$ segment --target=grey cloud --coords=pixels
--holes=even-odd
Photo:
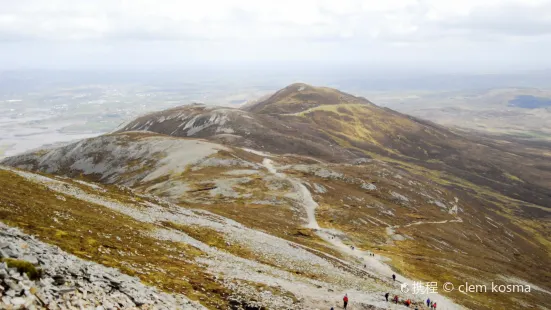
[[[532,36],[547,35],[551,34],[551,3],[545,3],[538,6],[505,5],[497,7],[488,7],[478,8],[474,10],[468,16],[447,20],[433,26],[440,26],[446,30],[444,31],[462,30],[468,31],[469,34],[497,34],[503,36]]]
[[[280,11],[268,16],[264,7],[244,5],[226,6],[221,12],[211,14],[209,6],[202,7],[198,14],[186,12],[182,1],[157,0],[148,2],[105,0],[28,0],[8,1],[0,0],[0,65],[11,63],[5,59],[14,59],[14,63],[40,62],[86,64],[164,64],[217,60],[230,62],[239,60],[268,61],[303,61],[385,63],[405,65],[414,62],[430,63],[439,61],[444,64],[471,61],[484,64],[489,61],[504,63],[514,58],[519,63],[523,62],[521,55],[530,55],[526,63],[546,62],[551,49],[550,1],[536,6],[523,3],[501,3],[485,7],[474,2],[468,11],[456,12],[445,8],[446,0],[419,0],[407,6],[384,6],[385,2],[377,1],[378,7],[372,9],[362,0],[321,1],[311,6],[301,6],[298,11],[282,2]],[[140,7],[140,3],[158,3],[166,8],[149,13],[148,6]],[[350,7],[338,8],[338,2],[352,2]],[[171,4],[179,4],[174,13],[170,12]],[[218,0],[223,4],[231,0]]]
[[[17,40],[176,40],[192,41],[247,39],[253,40],[278,39],[324,41],[337,40],[377,40],[403,42],[418,42],[439,40],[451,37],[466,40],[477,40],[478,36],[489,37],[493,35],[506,36],[531,36],[551,33],[551,20],[546,12],[551,12],[551,3],[532,7],[525,5],[502,5],[491,7],[474,8],[472,12],[465,16],[449,16],[440,21],[431,21],[427,16],[431,6],[428,1],[420,1],[404,8],[382,11],[361,10],[340,12],[332,11],[322,5],[311,8],[323,16],[322,20],[305,25],[299,21],[264,21],[246,7],[234,7],[229,10],[228,17],[224,19],[205,17],[198,21],[186,20],[175,20],[166,16],[148,15],[143,12],[136,13],[119,1],[52,1],[48,6],[42,1],[22,0],[17,2],[1,1],[5,5],[0,13],[0,40],[12,41]]]

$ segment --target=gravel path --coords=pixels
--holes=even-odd
[[[263,162],[264,167],[271,173],[280,178],[289,181],[292,185],[295,190],[295,194],[293,198],[298,201],[304,206],[307,216],[307,223],[306,227],[314,229],[320,229],[315,216],[315,211],[318,205],[314,200],[311,193],[301,181],[294,178],[289,177],[283,173],[278,172],[274,166],[272,160],[268,159],[264,159]]]

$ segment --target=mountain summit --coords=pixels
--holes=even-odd
[[[327,105],[354,104],[372,104],[364,98],[354,96],[339,91],[335,89],[324,87],[316,87],[301,83],[294,83],[278,91],[268,98],[253,105],[244,108],[247,110],[255,113],[276,114],[284,114],[301,113],[313,108]]]

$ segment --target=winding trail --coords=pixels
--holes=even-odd
[[[278,172],[274,166],[272,160],[265,158],[262,164],[269,172],[292,183],[294,188],[297,192],[299,200],[304,207],[307,214],[308,220],[307,227],[314,229],[317,235],[338,249],[343,253],[356,258],[366,267],[367,271],[375,274],[383,279],[391,279],[392,275],[396,274],[397,289],[399,290],[401,285],[407,285],[410,291],[414,283],[420,283],[404,277],[398,274],[385,262],[391,260],[383,256],[371,252],[354,249],[344,243],[340,237],[346,235],[339,230],[322,228],[318,224],[315,217],[315,211],[318,205],[314,200],[310,192],[302,182],[298,179],[290,177],[283,173]],[[423,301],[429,298],[438,302],[438,309],[447,310],[466,309],[456,304],[451,300],[437,293],[429,293],[427,294],[416,294],[407,296],[415,300]],[[453,222],[462,222],[461,217],[454,220],[450,220],[431,222],[420,221],[404,225],[404,227],[425,224],[443,224]],[[393,230],[399,226],[390,226],[386,228]]]
[[[458,218],[454,220],[433,221],[420,221],[411,223],[403,226],[404,227],[408,227],[416,225],[427,224],[436,224],[455,223],[460,223],[464,221],[460,218]],[[393,227],[396,228],[398,228],[398,226]]]
[[[298,200],[301,202],[305,209],[307,216],[308,223],[306,226],[312,229],[320,229],[320,228],[315,217],[315,211],[318,205],[314,200],[310,192],[303,183],[296,179],[289,177],[286,175],[277,171],[273,164],[272,160],[264,158],[262,165],[271,173],[280,178],[285,179],[291,183],[296,192]]]

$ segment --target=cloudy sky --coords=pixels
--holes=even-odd
[[[394,67],[433,68],[437,70],[526,70],[551,68],[551,9],[551,0],[300,0],[47,0],[0,0],[0,68],[68,68],[184,66],[191,64],[289,64],[296,63],[370,65]]]

